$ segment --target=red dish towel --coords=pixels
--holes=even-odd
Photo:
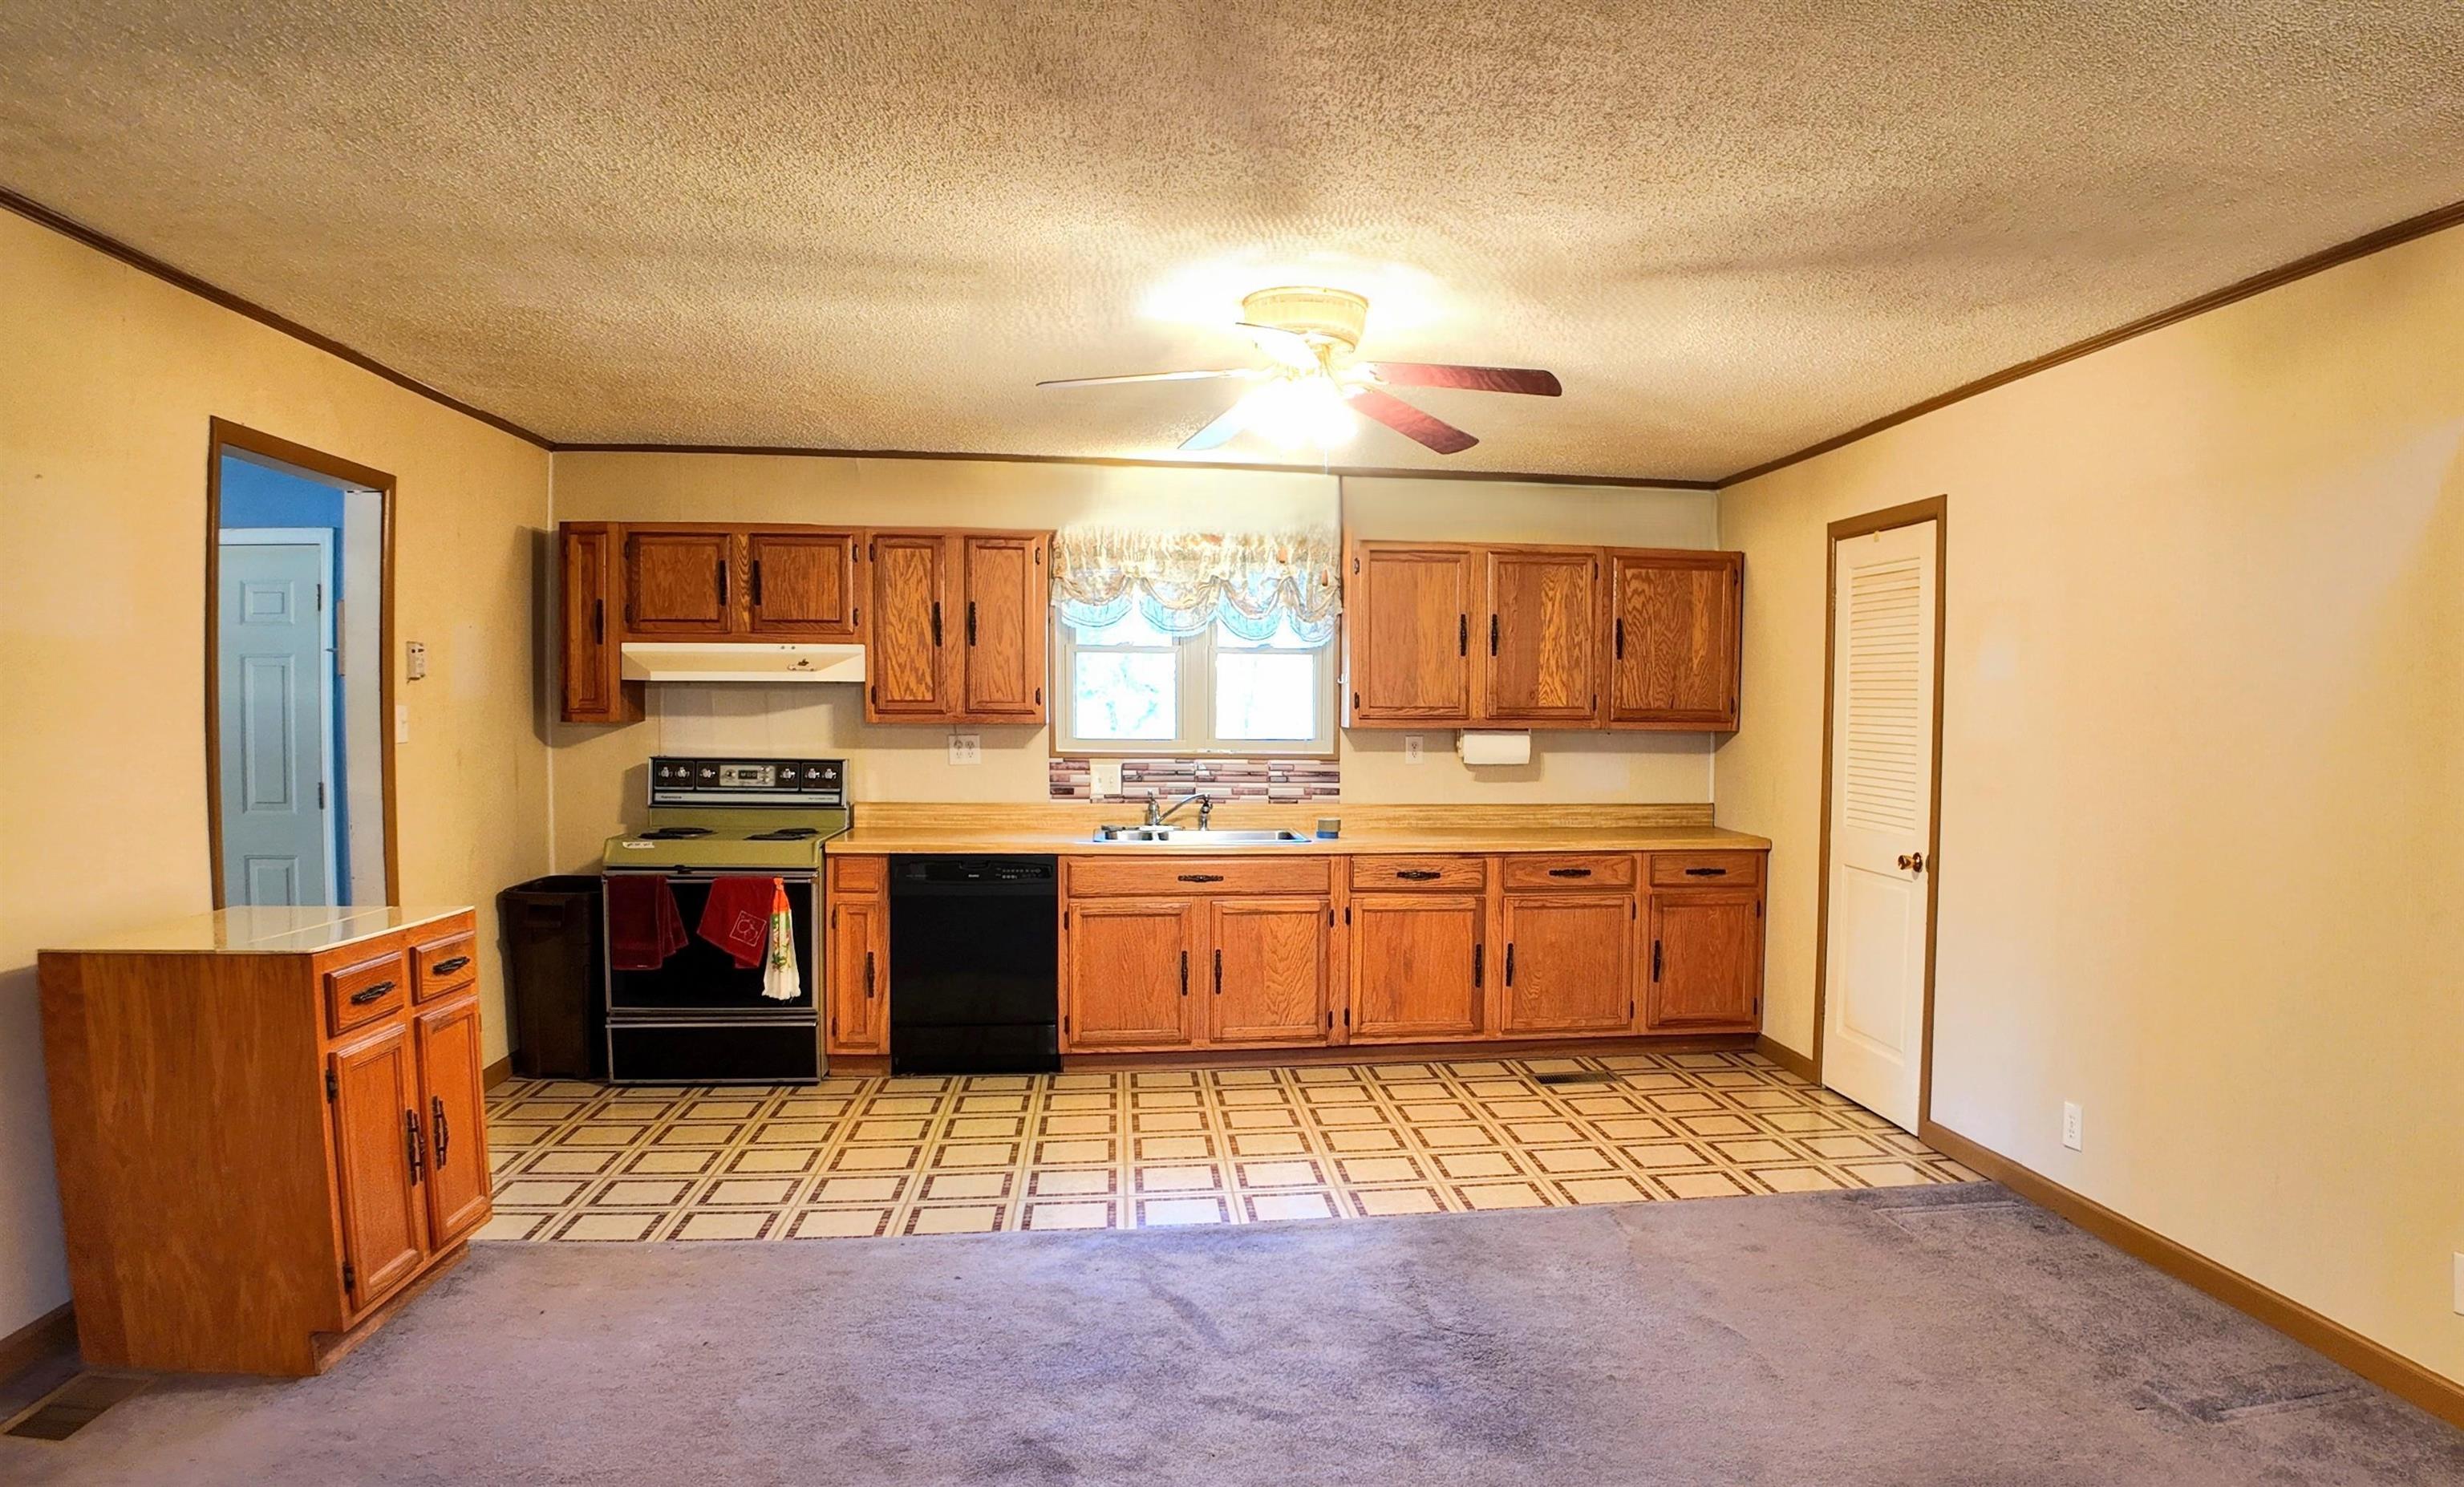
[[[702,938],[729,952],[740,970],[761,967],[767,951],[771,908],[782,886],[776,877],[723,877],[715,879],[697,929]]]
[[[658,876],[608,875],[604,882],[607,899],[611,967],[620,971],[655,970],[688,943],[680,912],[668,881]]]

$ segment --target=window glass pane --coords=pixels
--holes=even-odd
[[[1172,646],[1177,644],[1177,639],[1161,631],[1149,623],[1138,607],[1133,603],[1124,617],[1109,625],[1099,627],[1072,624],[1076,644],[1082,646],[1099,645],[1113,646]]]
[[[1216,636],[1218,646],[1221,650],[1271,648],[1278,649],[1310,650],[1318,647],[1300,638],[1293,630],[1288,617],[1283,617],[1275,632],[1263,641],[1248,641],[1237,636],[1229,628],[1218,623]]]
[[[1312,653],[1260,649],[1220,650],[1216,663],[1215,733],[1220,739],[1308,742],[1317,737],[1317,664]]]
[[[1075,656],[1072,732],[1081,739],[1171,739],[1177,735],[1177,655],[1173,653],[1080,651]]]

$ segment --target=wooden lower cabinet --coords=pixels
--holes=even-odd
[[[1506,894],[1503,899],[1501,921],[1505,944],[1501,981],[1499,1030],[1504,1035],[1570,1036],[1623,1033],[1633,1030],[1637,1001],[1633,953],[1638,909],[1632,893]]]
[[[1324,1042],[1332,1029],[1331,999],[1331,907],[1326,897],[1215,899],[1207,903],[1209,978],[1205,1041],[1214,1046],[1308,1044]]]
[[[1350,1035],[1352,1041],[1414,1041],[1465,1039],[1480,1036],[1485,1026],[1485,984],[1486,977],[1486,899],[1469,894],[1354,892],[1350,901]]]
[[[829,991],[825,1048],[832,1054],[886,1055],[889,1047],[888,924],[885,900],[877,894],[844,894],[834,882],[828,908],[828,946],[825,961]]]
[[[1190,1046],[1196,1035],[1190,996],[1204,936],[1203,911],[1198,899],[1072,900],[1066,928],[1062,992],[1064,1049],[1161,1049]]]
[[[1759,894],[1752,889],[1689,889],[1654,893],[1651,903],[1649,959],[1646,967],[1645,1027],[1651,1031],[1751,1031],[1759,1025],[1763,939]]]
[[[45,1061],[72,1287],[84,1362],[92,1367],[290,1375],[317,1373],[424,1278],[454,1259],[492,1209],[477,978],[463,949],[477,942],[471,912],[416,916],[381,907],[341,909],[236,909],[120,937],[99,949],[46,951],[39,957]]]

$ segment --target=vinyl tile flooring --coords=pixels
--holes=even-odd
[[[490,1092],[489,1137],[495,1170],[495,1215],[478,1238],[563,1242],[817,1238],[1262,1222],[1647,1201],[1969,1181],[1976,1175],[1878,1117],[1748,1051],[1445,1061],[1067,1072],[1048,1076],[837,1077],[800,1086],[605,1085],[558,1081],[508,1081]]]

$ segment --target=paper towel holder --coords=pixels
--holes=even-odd
[[[1513,733],[1465,730],[1459,733],[1458,751],[1463,764],[1471,768],[1526,766],[1532,758],[1532,735],[1528,732]]]

